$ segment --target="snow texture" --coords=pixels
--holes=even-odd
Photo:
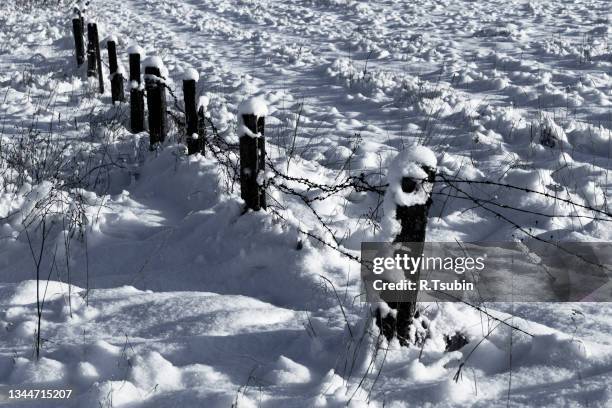
[[[116,35],[112,34],[111,34],[107,36],[105,41],[103,42],[106,44],[109,42],[113,42],[117,45],[119,45],[118,39]]]
[[[612,241],[609,219],[550,196],[604,209],[609,205],[612,90],[610,48],[610,4],[607,0],[471,1],[353,1],[107,0],[90,4],[86,18],[96,17],[101,39],[112,32],[131,48],[117,47],[121,64],[127,66],[128,52],[163,54],[167,83],[181,101],[182,67],[190,66],[202,75],[199,104],[227,144],[239,143],[241,113],[266,115],[266,160],[293,177],[331,185],[364,172],[375,186],[391,182],[381,209],[379,194],[347,190],[310,204],[270,186],[268,193],[282,219],[266,211],[243,213],[243,200],[214,154],[185,156],[181,133],[172,131],[164,145],[151,153],[147,131],[132,135],[128,128],[129,106],[110,104],[110,85],[104,95],[96,94],[75,62],[71,22],[72,2],[0,2],[0,157],[17,148],[11,164],[0,160],[0,384],[6,388],[73,388],[70,401],[24,401],[23,407],[259,407],[609,407],[612,400],[612,303],[486,303],[488,316],[464,304],[440,303],[423,304],[431,333],[421,349],[400,347],[398,341],[385,342],[369,318],[374,305],[360,303],[360,264],[335,250],[358,256],[361,242],[392,239],[395,206],[422,202],[431,186],[425,184],[412,196],[401,192],[400,177],[423,177],[422,164],[437,168],[438,174],[478,181],[494,180],[543,193],[530,194],[483,185],[466,190],[489,201],[523,210],[494,207],[538,238],[559,241]],[[516,227],[465,200],[434,198],[427,229],[428,241],[507,241],[526,237]],[[41,202],[48,202],[48,233],[41,263],[42,281],[37,292],[33,250],[41,247]],[[41,358],[36,362],[32,347],[37,329],[37,296],[44,299]],[[467,346],[447,353],[444,337],[459,331],[468,338]],[[289,180],[289,186],[311,198],[321,194]],[[83,232],[65,226],[73,219],[83,224]],[[259,101],[244,103],[246,95],[259,95]],[[395,312],[382,303],[378,308],[386,314]],[[311,209],[326,221],[324,228]]]

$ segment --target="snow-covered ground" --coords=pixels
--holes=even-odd
[[[129,106],[110,104],[110,92],[99,96],[74,61],[70,1],[24,10],[20,2],[0,3],[0,220],[0,382],[4,399],[8,388],[73,388],[70,401],[5,401],[9,406],[136,407],[483,406],[609,406],[612,402],[612,308],[609,303],[558,303],[488,304],[482,312],[461,304],[424,304],[432,335],[421,350],[383,341],[360,300],[359,264],[333,248],[358,256],[361,241],[379,240],[382,203],[378,194],[345,190],[307,207],[296,196],[270,191],[283,220],[269,212],[243,213],[238,188],[231,193],[221,165],[212,155],[187,157],[174,132],[161,150],[148,152],[148,134],[129,133]],[[101,39],[116,35],[121,63],[127,68],[126,47],[137,44],[162,59],[169,72],[168,84],[182,101],[182,73],[195,68],[208,115],[228,142],[236,143],[237,111],[245,96],[260,95],[267,102],[266,134],[270,159],[286,173],[329,185],[361,172],[383,174],[398,152],[418,143],[435,151],[439,172],[466,179],[488,180],[527,188],[574,202],[492,186],[472,185],[461,187],[489,202],[478,208],[472,201],[446,197],[444,184],[435,186],[427,237],[428,241],[510,241],[528,234],[547,240],[611,241],[610,219],[583,207],[608,211],[612,144],[612,51],[609,44],[612,15],[607,0],[444,0],[390,0],[377,2],[342,0],[92,0],[85,17],[97,21]],[[37,327],[36,270],[41,275],[42,349],[38,362],[34,350]],[[460,331],[471,341],[459,351],[445,352],[444,336]],[[324,238],[328,246],[298,231]]]

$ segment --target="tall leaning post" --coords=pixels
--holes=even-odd
[[[75,44],[75,50],[77,65],[80,67],[85,61],[85,56],[83,24],[83,18],[79,9],[75,7],[75,12],[73,16],[72,23],[74,40]]]
[[[266,208],[266,204],[265,187],[259,184],[259,175],[265,171],[265,139],[264,135],[265,117],[268,111],[265,102],[259,97],[253,97],[244,101],[239,108],[239,125],[238,132],[240,136],[240,175],[241,197],[245,201],[246,209],[250,209],[256,211]]]
[[[123,70],[118,65],[116,49],[117,41],[116,37],[110,37],[107,41],[107,45],[109,60],[109,64],[111,87],[111,95],[113,104],[116,102],[122,102],[125,100],[124,91],[124,79]]]
[[[389,200],[395,203],[395,220],[400,226],[399,231],[392,241],[396,243],[404,244],[395,253],[406,254],[413,258],[418,258],[423,254],[429,210],[432,203],[431,194],[436,175],[437,160],[433,152],[428,148],[421,146],[415,146],[399,154],[390,166],[388,180],[389,184],[386,194],[390,194]],[[392,302],[386,301],[391,308],[396,310],[397,314],[387,314],[384,318],[377,312],[376,321],[382,332],[388,340],[397,336],[401,344],[405,344],[410,336],[410,327],[418,310],[417,306],[418,284],[417,290],[409,292],[409,299],[404,299],[400,302]],[[422,171],[417,174],[402,175],[406,166],[414,162]],[[396,196],[401,189],[401,195],[417,195],[410,200],[412,205],[402,205],[402,199]],[[420,278],[420,269],[406,275],[406,279],[418,282]]]
[[[200,134],[201,127],[199,115],[197,111],[196,93],[196,84],[199,78],[199,74],[193,69],[188,69],[184,72],[183,79],[183,90],[185,110],[186,126],[186,142],[189,156],[190,155],[204,152],[203,135]]]
[[[158,57],[149,57],[144,62],[145,86],[147,99],[149,132],[150,136],[150,149],[154,150],[157,144],[163,143],[166,137],[167,125],[165,75],[167,75],[162,60]]]
[[[138,133],[145,130],[144,121],[144,94],[141,81],[141,58],[144,52],[139,46],[131,46],[128,48],[129,60],[130,97],[130,126],[132,133]]]

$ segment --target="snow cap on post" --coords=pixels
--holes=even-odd
[[[199,79],[199,74],[195,69],[191,68],[187,68],[183,73],[183,80],[186,81],[192,80],[197,82]]]
[[[161,58],[157,56],[151,56],[146,58],[143,62],[143,66],[145,69],[145,74],[146,72],[146,68],[157,68],[159,71],[162,78],[167,78],[168,76],[168,71],[163,62]]]
[[[396,156],[389,165],[387,177],[388,184],[384,199],[384,212],[382,241],[393,241],[402,230],[402,225],[396,216],[398,207],[426,206],[430,198],[433,187],[433,183],[429,181],[430,173],[434,173],[437,166],[437,160],[433,151],[423,146],[413,146],[407,148]],[[406,181],[414,183],[406,193]]]
[[[145,56],[145,52],[143,48],[136,44],[133,44],[129,46],[127,50],[128,54],[138,54],[142,56],[143,57]]]
[[[118,39],[115,34],[110,34],[105,40],[104,42],[107,46],[109,42],[114,42],[117,46],[118,44]]]
[[[244,116],[255,116],[255,123],[257,123],[258,119],[264,117],[268,114],[268,108],[264,98],[260,96],[256,97],[251,97],[243,101],[238,108],[238,133],[239,137],[248,136],[254,138],[260,137],[260,133],[254,133],[244,122]]]
[[[429,148],[422,146],[414,146],[400,152],[390,164],[387,177],[389,185],[387,193],[392,195],[393,202],[397,205],[406,206],[425,204],[432,190],[418,189],[411,193],[406,193],[402,188],[402,182],[404,178],[408,178],[416,180],[426,180],[428,176],[427,172],[422,167],[426,167],[433,170],[437,168],[437,160],[434,153]]]
[[[256,97],[251,97],[243,101],[239,106],[238,111],[239,115],[246,115],[250,114],[259,117],[266,116],[268,113],[268,108],[265,100],[261,95]]]

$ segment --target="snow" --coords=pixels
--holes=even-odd
[[[210,102],[210,98],[205,95],[203,95],[198,98],[197,109],[199,112],[200,108],[203,108],[205,112],[206,110],[207,112],[207,108]]]
[[[254,97],[250,97],[246,99],[239,105],[238,110],[238,115],[254,115],[257,117],[265,117],[268,113],[268,109],[267,104],[265,100],[262,96],[258,96]]]
[[[192,80],[197,82],[199,79],[199,74],[196,69],[191,68],[187,68],[183,73],[183,80],[189,81],[187,80]]]
[[[112,34],[111,34],[107,36],[104,42],[104,43],[113,42],[117,45],[119,45],[118,38],[116,35]]]
[[[280,356],[277,361],[274,369],[265,376],[267,380],[273,383],[295,384],[298,383],[306,383],[310,382],[311,378],[310,370],[306,367],[284,356]]]
[[[437,160],[433,152],[428,148],[421,146],[415,146],[413,147],[408,147],[394,158],[389,165],[387,173],[387,181],[389,184],[385,197],[389,199],[394,205],[407,206],[420,205],[425,204],[431,193],[433,186],[432,182],[424,182],[429,177],[423,167],[435,170],[437,166]],[[405,177],[418,181],[415,191],[407,193],[402,190],[402,181]]]
[[[147,56],[142,62],[143,68],[157,68],[159,71],[162,78],[167,78],[169,73],[168,70],[162,60],[159,56]]]
[[[425,204],[430,197],[433,189],[433,183],[427,181],[428,175],[424,168],[435,170],[437,166],[437,160],[433,151],[426,147],[417,145],[408,147],[400,153],[390,162],[387,172],[387,178],[388,186],[385,193],[383,204],[385,214],[382,223],[382,234],[377,238],[382,242],[392,242],[401,230],[401,224],[396,218],[396,206],[412,206]],[[415,190],[409,193],[403,192],[402,181],[405,177],[418,181]],[[388,274],[384,276],[394,282],[402,279],[402,273],[395,273],[394,277]]]
[[[248,137],[257,138],[261,136],[261,134],[252,132],[244,123],[243,119],[243,115],[255,115],[256,118],[265,117],[268,113],[268,108],[265,99],[261,96],[255,96],[246,99],[239,104],[237,115],[238,119],[237,134],[241,137],[245,136]]]
[[[124,64],[118,64],[116,74],[120,74],[121,75],[125,78],[126,78],[126,73],[127,73],[123,65]]]
[[[346,190],[308,205],[270,185],[269,200],[284,219],[265,211],[243,213],[243,200],[214,154],[185,156],[180,133],[172,128],[166,143],[153,153],[148,150],[148,132],[130,133],[128,105],[110,105],[110,94],[98,95],[89,89],[84,70],[75,66],[69,2],[63,1],[43,9],[19,10],[19,2],[1,2],[0,63],[0,158],[16,146],[13,166],[0,159],[0,385],[74,389],[66,407],[206,407],[475,406],[608,406],[612,398],[612,307],[610,303],[486,303],[486,314],[461,303],[423,303],[431,334],[421,350],[378,339],[378,329],[368,318],[375,306],[386,315],[396,313],[385,304],[360,304],[360,265],[334,249],[358,256],[361,242],[393,239],[396,205],[422,204],[430,192],[443,193],[444,183],[423,183],[412,195],[401,191],[401,177],[424,178],[423,164],[449,177],[511,184],[604,209],[609,197],[612,84],[610,80],[609,5],[605,0],[514,2],[358,1],[254,2],[157,0],[106,0],[103,7],[92,1],[87,14],[98,21],[101,39],[111,32],[130,46],[127,53],[159,53],[142,64],[165,68],[166,82],[181,102],[180,79],[199,73],[199,103],[225,142],[235,145],[246,131],[240,126],[242,113],[266,117],[266,159],[291,176],[331,185],[365,171],[373,184],[390,183],[381,205],[379,194]],[[532,213],[495,208],[543,240],[611,241],[609,220],[592,219],[593,212],[539,195],[482,185],[465,187],[467,192]],[[514,226],[464,200],[435,195],[426,232],[429,241],[511,241],[524,236]],[[47,202],[49,228],[38,293],[32,247],[41,246],[40,202]],[[41,357],[34,357],[37,293],[44,298]],[[445,352],[444,335],[465,333],[469,343],[455,352]],[[321,192],[286,181],[310,198]],[[544,133],[554,137],[554,147],[541,144]],[[128,62],[126,51],[117,49],[121,67]],[[322,226],[312,210],[323,217],[329,229]],[[277,180],[262,171],[258,180]],[[82,176],[89,183],[72,187]],[[322,237],[328,246],[306,235]],[[169,94],[168,109],[176,110]]]
[[[248,137],[257,138],[261,136],[261,134],[252,132],[244,123],[243,119],[243,115],[254,115],[257,117],[255,118],[264,117],[268,114],[268,108],[264,98],[260,96],[246,98],[238,107],[237,118],[238,116],[237,134],[241,137],[245,136]]]
[[[129,54],[138,54],[143,58],[146,56],[145,51],[143,48],[136,44],[133,44],[128,47],[127,52]]]

